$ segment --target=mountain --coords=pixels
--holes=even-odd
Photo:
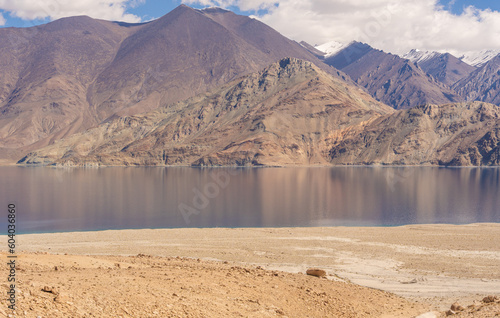
[[[0,29],[0,65],[2,69],[0,80],[0,157],[16,158],[21,153],[48,145],[59,139],[95,126],[113,117],[143,113],[193,96],[211,90],[239,77],[259,70],[285,57],[294,57],[311,61],[326,71],[338,77],[349,78],[323,63],[299,44],[284,37],[273,29],[254,19],[217,8],[198,10],[182,5],[162,17],[148,23],[137,25],[96,20],[86,17],[75,17],[62,19],[40,26],[24,29],[10,28]]]
[[[416,165],[483,166],[500,165],[500,107],[480,102],[458,103],[442,105],[424,105],[397,111],[374,100],[360,89],[350,86],[319,69],[311,63],[296,59],[283,59],[260,72],[246,76],[210,93],[202,94],[183,102],[176,103],[146,114],[113,119],[83,133],[77,134],[29,154],[21,160],[21,164],[45,164],[67,166],[130,165],[186,165],[203,166],[236,165],[240,166],[339,165]]]
[[[333,145],[330,151],[330,161],[334,164],[352,164],[356,165],[373,164],[400,165],[435,165],[458,166],[498,166],[500,162],[500,108],[494,105],[478,102],[439,105],[424,105],[380,117],[359,129],[349,130],[337,144]]]
[[[500,50],[496,50],[490,49],[491,50],[473,51],[467,52],[463,54],[459,57],[460,60],[472,66],[477,67],[481,67],[489,61],[495,57],[500,54]]]
[[[448,87],[429,76],[421,69],[409,60],[377,50],[366,44],[358,42],[354,42],[333,55],[325,59],[324,62],[346,73],[359,85],[366,88],[370,94],[378,100],[398,109],[409,108],[427,103],[442,104],[461,101],[461,98]]]
[[[471,101],[474,100],[482,101],[495,104],[500,106],[500,54],[489,61],[488,62],[465,78],[456,83],[452,88],[464,98]]]
[[[310,62],[292,58],[286,58],[260,71],[234,81],[212,92],[199,95],[188,100],[170,105],[146,114],[111,119],[97,127],[72,136],[29,154],[19,162],[26,164],[89,165],[290,165],[329,164],[328,154],[332,145],[338,142],[349,130],[361,127],[386,114],[394,113],[393,109],[376,101],[361,89],[349,85],[325,72]]]
[[[47,144],[53,139],[58,139],[97,123],[90,113],[87,98],[87,89],[101,72],[111,63],[122,40],[141,26],[135,25],[122,26],[111,22],[96,20],[86,17],[74,17],[61,19],[46,25],[23,29],[19,28],[8,28],[0,29],[0,67],[2,71],[0,77],[0,157],[5,156],[23,146],[30,145],[37,147]]]
[[[476,69],[476,68],[465,63],[449,53],[442,53],[427,51],[412,50],[403,56],[404,57],[415,63],[425,72],[430,75],[435,79],[440,82],[450,86],[467,76]]]
[[[163,17],[148,24],[123,41],[114,61],[97,79],[90,91],[92,104],[98,105],[103,120],[120,108],[120,114],[135,114],[150,110],[166,104],[183,100],[195,94],[215,88],[245,74],[258,71],[264,67],[285,57],[294,57],[312,61],[321,64],[319,60],[300,45],[286,38],[268,26],[254,19],[225,10],[216,8],[197,10],[181,5]]]

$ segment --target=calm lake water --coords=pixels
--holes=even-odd
[[[290,227],[329,226],[388,226],[423,223],[442,223],[461,224],[479,222],[500,222],[500,168],[420,168],[349,167],[319,168],[197,168],[177,167],[167,168],[145,167],[76,168],[72,169],[39,167],[0,167],[0,201],[5,212],[9,202],[17,205],[17,228],[20,233],[139,228],[218,227]],[[3,213],[0,230],[6,232],[7,214]]]

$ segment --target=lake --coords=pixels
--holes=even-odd
[[[6,212],[8,203],[16,203],[18,233],[28,233],[117,229],[202,227],[300,227],[323,226],[392,226],[410,224],[500,222],[500,168],[369,167],[232,168],[148,167],[67,168],[31,167],[0,167],[0,202]],[[0,227],[6,231],[8,215],[4,212]]]

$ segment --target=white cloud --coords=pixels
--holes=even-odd
[[[136,8],[146,3],[146,0],[129,0],[128,6],[132,8]]]
[[[4,18],[2,13],[0,11],[0,26],[1,26],[5,25],[6,21],[5,18]]]
[[[355,40],[366,42],[375,47],[394,53],[403,53],[413,48],[428,50],[448,51],[457,54],[466,51],[488,49],[500,49],[500,11],[480,10],[471,7],[467,8],[461,16],[454,15],[438,4],[438,0],[244,0],[182,0],[186,3],[225,7],[236,6],[243,10],[269,9],[268,13],[257,17],[263,22],[271,26],[286,36],[295,40],[304,40],[312,44],[320,44],[333,40],[344,42]]]
[[[126,13],[127,6],[129,5],[129,0],[0,0],[0,8],[7,12],[13,16],[26,20],[44,19],[48,18],[52,20],[70,16],[85,15],[95,18],[115,21],[136,22],[140,22],[141,19],[135,15]],[[134,0],[132,4],[138,3]]]
[[[455,5],[457,0],[450,0],[447,6],[448,10],[452,10],[453,6]]]

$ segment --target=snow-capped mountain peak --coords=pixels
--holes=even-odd
[[[495,57],[500,54],[500,50],[496,50],[490,49],[491,50],[474,51],[470,51],[464,53],[458,57],[461,61],[469,65],[476,67],[480,67],[482,66]],[[428,60],[437,56],[444,53],[433,51],[422,51],[417,49],[413,49],[405,54],[400,56],[418,64]]]
[[[480,67],[482,66],[495,57],[500,54],[500,50],[496,50],[490,49],[491,50],[473,51],[467,52],[460,56],[459,59],[468,64],[476,67]]]
[[[349,46],[353,42],[345,43],[344,43],[336,41],[329,41],[331,42],[323,43],[325,44],[315,46],[316,49],[320,51],[325,53],[325,58],[327,58],[336,54],[343,49]]]
[[[407,59],[417,64],[425,61],[435,57],[442,53],[440,53],[433,51],[423,51],[416,49],[412,49],[412,50],[405,54],[400,57]]]

